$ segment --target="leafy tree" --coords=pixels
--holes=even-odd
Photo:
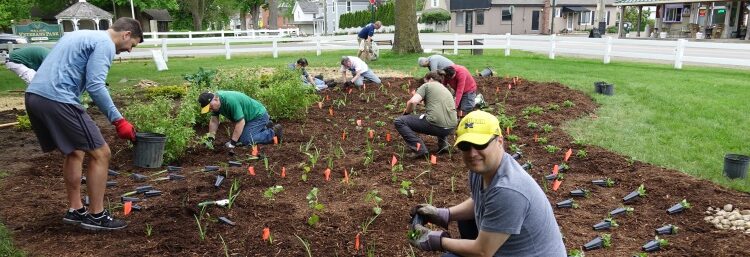
[[[395,23],[396,30],[395,30],[393,51],[397,53],[420,53],[423,51],[419,39],[419,32],[417,28],[416,7],[416,3],[413,1],[396,1],[395,11],[394,13],[396,18]]]
[[[33,0],[0,0],[0,29],[4,30],[9,29],[12,24],[10,20],[18,21],[22,19],[30,19],[30,13],[29,11],[33,5]]]
[[[626,6],[625,9],[624,21],[631,22],[633,26],[637,26],[638,16],[638,7],[630,7]],[[641,23],[640,31],[644,30],[647,24],[651,25],[652,29],[654,24],[654,20],[649,18],[651,14],[651,10],[647,9],[643,9],[640,17]]]
[[[187,11],[189,11],[192,15],[193,25],[194,31],[201,31],[203,28],[203,20],[209,7],[213,4],[214,0],[178,0],[181,5],[185,6]]]
[[[420,18],[419,22],[422,23],[433,23],[438,22],[447,21],[451,20],[451,16],[449,12],[447,10],[441,9],[435,8],[437,9],[430,9],[423,12],[421,17]]]

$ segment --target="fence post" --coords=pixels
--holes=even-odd
[[[251,29],[251,38],[255,39],[254,38],[256,37],[254,28],[252,31]]]
[[[320,35],[317,35],[316,38],[316,52],[317,56],[320,56],[322,51],[321,46]]]
[[[278,53],[277,38],[274,38],[273,41],[273,56],[274,58],[278,58]]]
[[[454,38],[453,47],[454,45],[453,53],[454,55],[458,55],[458,34],[454,34]]]
[[[604,53],[603,62],[605,64],[609,64],[611,60],[611,56],[613,39],[611,36],[608,36],[606,40],[606,44]]]
[[[193,45],[192,38],[192,31],[188,31],[189,41],[189,45],[191,46]]]
[[[166,38],[162,38],[161,46],[162,48],[162,52],[163,58],[165,62],[168,62],[167,45],[167,40]]]
[[[230,42],[229,40],[225,40],[225,56],[226,60],[230,60],[231,59],[231,55]]]
[[[157,32],[151,32],[152,38],[152,39],[156,39],[157,37]],[[154,46],[158,46],[158,44],[155,40],[154,45]]]
[[[224,40],[225,38],[225,34],[224,36],[225,32],[224,34],[225,31],[221,30],[220,32],[221,36],[221,39]]]
[[[684,50],[687,40],[683,39],[679,39],[677,42],[677,46],[675,50],[675,57],[674,68],[677,69],[681,69],[684,55]]]
[[[506,33],[505,35],[506,37],[506,41],[505,56],[510,56],[511,50],[511,35],[510,33]]]
[[[555,59],[556,39],[556,35],[554,34],[553,33],[550,37],[550,44],[549,59]]]

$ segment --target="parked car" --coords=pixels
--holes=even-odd
[[[27,38],[22,36],[20,36],[13,34],[0,33],[0,52],[8,52],[8,43],[20,45],[27,44],[28,42]],[[14,46],[14,48],[17,48],[21,46],[19,46]]]

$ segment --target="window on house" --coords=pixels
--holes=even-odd
[[[579,18],[579,25],[591,25],[592,23],[592,12],[590,11],[586,12],[581,12]]]
[[[456,26],[464,26],[464,12],[460,11],[459,12],[455,12],[456,16],[455,20],[456,22]]]
[[[439,6],[439,1],[437,0],[431,0],[431,5],[434,9],[435,8]]]
[[[682,7],[683,6],[679,5],[679,8],[670,8],[668,5],[666,9],[665,8],[665,13],[663,21],[666,22],[681,22]]]
[[[562,18],[561,12],[561,8],[555,8],[555,13],[554,17],[560,18],[561,16]]]
[[[352,10],[351,1],[347,1],[346,4],[346,10],[347,12],[351,12]]]
[[[511,21],[512,19],[512,13],[510,9],[511,8],[503,8],[502,11],[502,21]]]
[[[477,10],[476,13],[476,25],[484,25],[484,11],[482,10]]]

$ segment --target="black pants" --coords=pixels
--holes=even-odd
[[[438,143],[438,150],[449,145],[447,141],[447,136],[453,133],[454,129],[452,128],[447,129],[436,126],[430,123],[426,120],[425,115],[403,115],[395,119],[394,124],[396,129],[405,140],[410,149],[420,154],[425,154],[429,152],[424,142],[417,134],[418,133],[436,136]],[[416,147],[417,143],[421,145],[418,152]]]

